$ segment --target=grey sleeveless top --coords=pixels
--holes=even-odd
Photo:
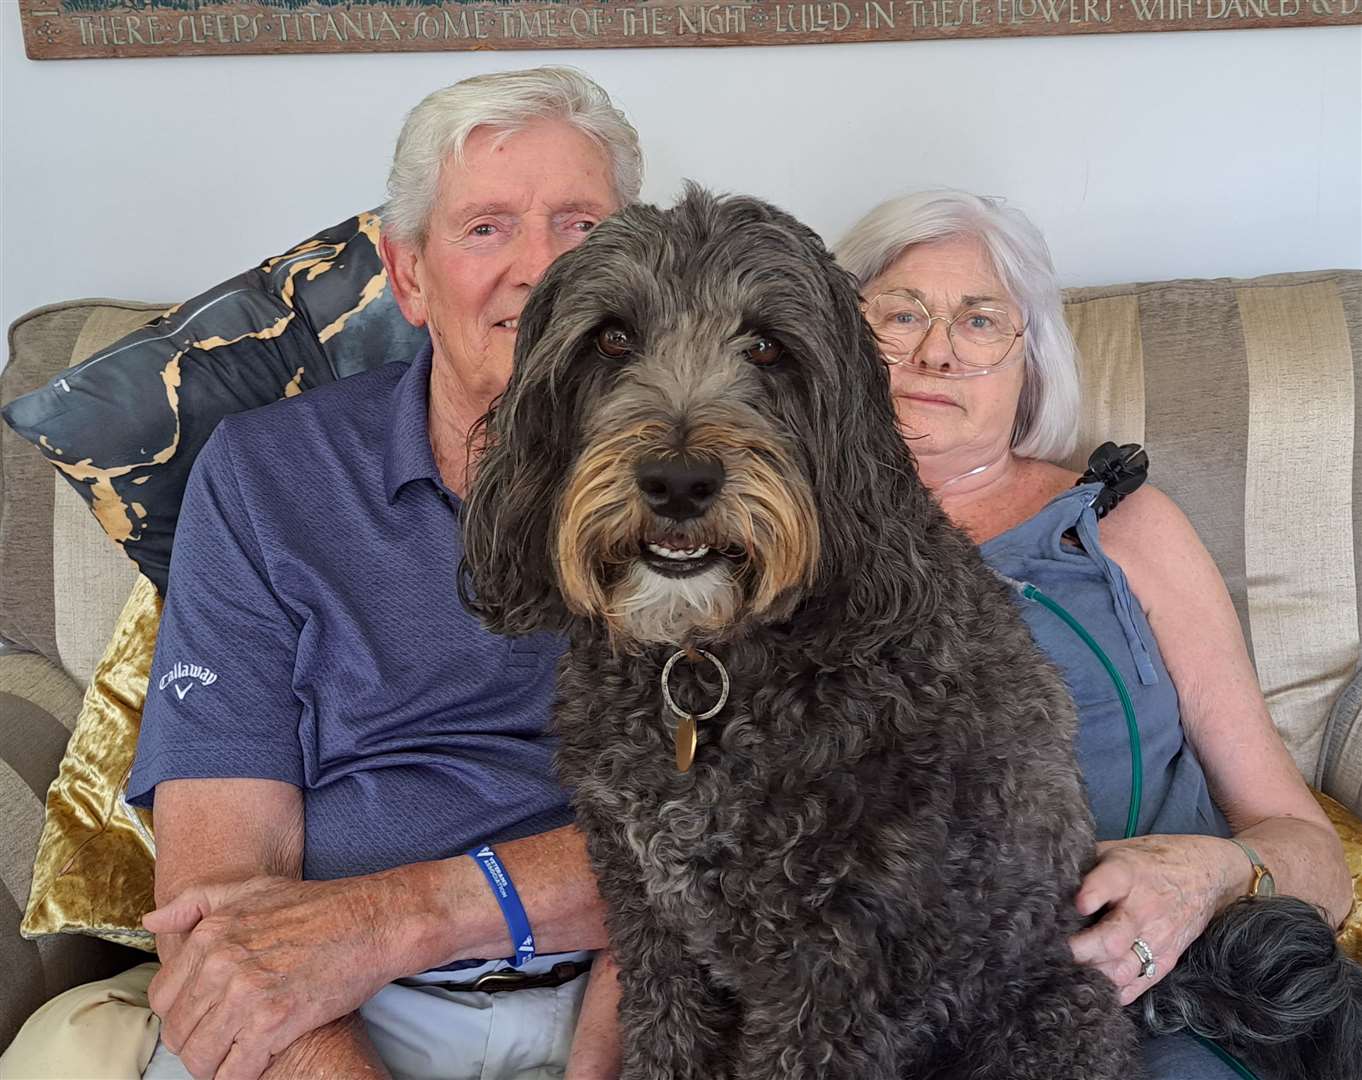
[[[1068,610],[1105,651],[1125,681],[1133,703],[1142,744],[1143,781],[1138,833],[1231,835],[1226,821],[1211,799],[1205,776],[1181,725],[1179,701],[1146,618],[1120,567],[1102,552],[1092,503],[1103,485],[1095,481],[1062,493],[1030,519],[983,544],[980,551],[989,565],[1009,578],[1029,583]],[[1127,723],[1114,682],[1093,652],[1057,615],[1036,601],[1013,595],[1039,646],[1059,668],[1078,707],[1077,755],[1101,840],[1118,839],[1124,835],[1131,794],[1131,749]],[[1070,529],[1076,530],[1082,548],[1060,539]]]

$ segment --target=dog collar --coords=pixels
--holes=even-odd
[[[675,735],[675,758],[678,771],[682,773],[688,772],[693,762],[698,740],[697,721],[709,719],[718,714],[727,702],[730,689],[730,680],[724,665],[712,654],[703,650],[683,650],[676,651],[668,660],[662,670],[660,682],[664,700],[667,706],[678,719]],[[677,661],[684,657],[693,660],[696,656],[708,660],[717,670],[722,681],[718,700],[710,709],[698,714],[691,713],[678,706],[671,693],[669,683],[670,675]]]

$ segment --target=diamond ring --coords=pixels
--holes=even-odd
[[[1148,943],[1141,938],[1136,938],[1130,948],[1141,962],[1141,968],[1139,972],[1139,978],[1153,978],[1157,973],[1157,967],[1153,953]]]

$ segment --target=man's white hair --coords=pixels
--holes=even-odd
[[[1020,211],[998,200],[955,190],[943,189],[920,192],[886,201],[865,215],[836,246],[835,255],[864,288],[914,245],[954,237],[973,237],[983,245],[1001,282],[1020,307],[1025,325],[1024,346],[1025,380],[1014,425],[1012,448],[1017,455],[1062,463],[1072,453],[1076,440],[1080,393],[1076,346],[1064,316],[1059,284],[1047,244],[1038,228]]]
[[[398,241],[418,245],[425,242],[437,194],[440,173],[445,161],[461,162],[466,141],[475,128],[493,128],[505,138],[537,120],[561,120],[599,143],[611,160],[614,193],[622,206],[635,201],[641,188],[643,165],[637,132],[601,87],[584,74],[570,67],[545,67],[475,76],[430,94],[409,113],[400,133],[388,179],[388,201],[383,212],[383,228]]]

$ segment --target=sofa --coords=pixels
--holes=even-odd
[[[1357,676],[1362,588],[1362,270],[1282,274],[1250,280],[1187,280],[1071,289],[1065,307],[1083,356],[1083,401],[1076,468],[1100,441],[1143,442],[1151,459],[1150,479],[1184,508],[1222,569],[1275,721],[1306,780],[1358,814],[1362,811],[1362,679]],[[111,542],[79,489],[15,431],[0,429],[0,799],[0,1051],[36,1006],[71,986],[146,960],[146,955],[84,934],[62,933],[26,941],[18,929],[29,893],[46,798],[93,673],[143,563],[133,564],[131,545]],[[71,300],[31,311],[9,328],[9,364],[0,374],[0,401],[8,402],[50,384],[69,368],[162,314],[166,305],[112,300]],[[383,329],[377,315],[366,330],[370,340]],[[320,336],[319,319],[299,320]],[[328,378],[349,373],[334,363]]]

